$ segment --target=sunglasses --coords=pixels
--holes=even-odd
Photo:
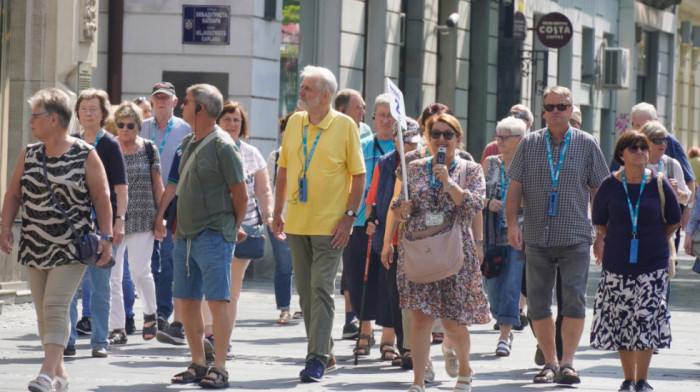
[[[649,147],[647,146],[629,146],[628,148],[630,152],[635,153],[640,150],[645,152],[649,150]]]
[[[136,98],[132,101],[136,104],[139,105],[144,102],[146,102],[149,100],[145,97],[141,96],[141,97]]]
[[[656,138],[650,139],[653,143],[657,145],[666,144],[668,143],[668,138],[666,137],[664,138]]]
[[[559,111],[563,111],[572,105],[566,104],[545,104],[547,105],[543,105],[544,110],[548,112],[550,112],[554,110],[555,108]]]
[[[126,124],[122,122],[115,123],[117,124],[115,125],[120,129],[129,128],[127,129],[132,130],[137,126],[135,125],[137,124],[133,123]]]
[[[456,133],[451,131],[443,131],[445,132],[436,131],[432,130],[431,132],[430,130],[430,137],[433,139],[437,140],[442,136],[444,140],[448,141],[453,139],[455,137]]]
[[[509,114],[509,116],[517,118],[523,120],[527,120],[526,115],[520,112],[512,111]]]
[[[518,137],[521,135],[504,135],[494,134],[494,139],[504,142],[511,138]]]

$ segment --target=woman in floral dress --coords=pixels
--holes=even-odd
[[[405,200],[403,192],[392,207],[399,220],[404,221],[408,232],[421,232],[437,227],[445,222],[455,222],[453,229],[462,231],[464,263],[457,273],[444,279],[429,283],[415,283],[406,277],[404,246],[400,247],[397,280],[399,290],[401,307],[411,311],[411,343],[414,365],[414,380],[409,392],[423,392],[425,372],[429,357],[431,328],[435,319],[440,318],[448,338],[452,341],[459,363],[458,377],[454,391],[471,391],[471,378],[472,370],[469,364],[470,338],[467,325],[488,323],[490,319],[488,303],[483,288],[476,248],[470,229],[472,218],[483,209],[484,181],[483,172],[478,163],[470,162],[455,156],[455,150],[461,143],[463,132],[457,119],[447,113],[430,118],[426,125],[430,136],[428,141],[436,152],[439,147],[446,147],[445,164],[437,164],[438,154],[411,162],[407,169],[407,180],[410,200]]]

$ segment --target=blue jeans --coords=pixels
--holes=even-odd
[[[111,298],[109,281],[110,277],[111,269],[102,269],[88,265],[86,272],[90,277],[90,300],[89,304],[91,317],[91,347],[99,346],[108,347],[109,319]],[[77,290],[70,307],[71,331],[68,346],[74,346],[77,338],[77,332],[74,327],[78,320],[77,303],[78,299]],[[114,254],[116,247],[113,247]]]
[[[274,289],[277,309],[290,309],[291,295],[291,281],[293,269],[292,266],[291,254],[288,241],[282,241],[276,238],[268,226],[267,230],[270,241],[272,247],[275,260],[274,283]]]
[[[125,266],[123,276],[122,285],[125,313],[126,317],[134,317],[133,307],[135,300],[135,289],[133,281],[131,279],[128,263],[128,253],[125,253],[124,264]],[[82,281],[82,299],[83,301],[82,316],[90,318],[90,283],[89,274],[86,273]]]
[[[522,277],[525,261],[523,253],[515,248],[508,246],[507,254],[505,262],[498,277],[486,279],[486,289],[492,315],[498,324],[520,326],[519,307]]]
[[[173,312],[173,260],[172,256],[173,248],[173,234],[169,229],[162,242],[155,240],[153,250],[151,268],[154,280],[156,290],[157,310],[157,315],[167,320]]]

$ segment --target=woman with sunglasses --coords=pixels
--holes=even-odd
[[[525,261],[523,252],[508,245],[506,218],[505,213],[505,197],[510,180],[507,173],[518,145],[527,131],[527,126],[523,121],[513,117],[508,117],[497,123],[495,137],[500,155],[488,157],[482,165],[485,174],[486,188],[486,196],[484,200],[484,239],[483,246],[485,254],[490,249],[505,247],[507,256],[502,261],[502,268],[499,275],[486,280],[486,286],[491,312],[500,330],[500,334],[495,353],[499,356],[509,356],[511,351],[513,338],[511,328],[521,325],[520,306],[521,284]],[[522,225],[523,211],[520,207],[518,222]]]
[[[152,340],[156,334],[156,299],[154,279],[151,270],[151,257],[154,240],[154,224],[156,212],[163,192],[159,154],[153,142],[139,136],[142,122],[140,108],[134,103],[126,101],[118,106],[114,113],[114,120],[118,133],[118,140],[124,156],[129,182],[127,207],[124,240],[117,246],[115,263],[110,279],[111,296],[110,327],[110,344],[126,343],[124,300],[122,293],[122,283],[125,253],[128,249],[129,261],[128,266],[144,309],[142,336],[144,340]]]
[[[463,132],[458,120],[447,113],[431,117],[426,123],[431,151],[445,148],[444,163],[438,161],[442,154],[434,154],[430,157],[414,161],[405,169],[410,200],[406,200],[403,192],[392,204],[392,210],[399,220],[405,222],[405,233],[418,238],[428,237],[452,230],[460,230],[463,240],[461,246],[465,258],[457,274],[429,283],[417,283],[408,279],[405,266],[406,249],[403,244],[399,250],[397,278],[401,307],[410,310],[411,316],[410,344],[413,357],[414,377],[410,392],[423,392],[430,349],[430,333],[435,319],[441,319],[443,328],[452,346],[458,363],[456,391],[471,391],[471,380],[472,370],[469,362],[470,340],[467,324],[485,324],[490,320],[488,304],[483,290],[475,242],[472,238],[471,221],[483,208],[484,180],[481,168],[477,163],[458,158],[456,151],[461,144]]]
[[[591,331],[591,346],[598,349],[618,351],[624,375],[624,380],[619,391],[625,392],[654,390],[647,382],[650,363],[654,349],[670,348],[671,334],[667,305],[666,290],[669,273],[669,248],[667,238],[680,226],[681,214],[674,189],[666,178],[661,178],[663,197],[659,192],[658,179],[655,171],[646,167],[651,154],[649,140],[642,132],[629,131],[622,134],[617,140],[612,158],[621,166],[620,170],[608,176],[601,184],[594,198],[592,217],[597,239],[604,239],[595,242],[594,251],[597,265],[602,263],[601,277],[595,298]]]

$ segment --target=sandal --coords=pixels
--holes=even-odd
[[[290,311],[287,309],[281,311],[280,315],[277,321],[277,325],[278,324],[284,325],[289,324],[291,317]]]
[[[302,319],[303,317],[303,315],[302,311],[295,311],[292,317],[294,319]]]
[[[505,357],[510,355],[512,346],[513,337],[512,332],[507,340],[502,340],[502,339],[498,341],[496,350],[495,352],[496,356],[501,357]]]
[[[147,341],[152,339],[156,337],[157,332],[156,317],[156,313],[148,315],[144,314],[144,324],[142,330],[142,335],[143,339]],[[150,323],[150,327],[146,325]]]
[[[411,352],[410,350],[406,350],[401,361],[401,368],[407,370],[412,370],[413,368],[413,364]]]
[[[362,356],[366,356],[370,354],[370,348],[375,344],[374,337],[373,333],[370,335],[364,334],[360,334],[357,341],[356,346],[353,350],[354,355]],[[364,340],[368,343],[364,344],[359,343]]]
[[[472,390],[471,385],[472,387],[472,378],[467,376],[461,376],[457,378],[457,379],[453,392],[471,392]]]
[[[557,380],[556,379],[557,384],[562,384],[567,385],[578,384],[581,382],[578,374],[573,367],[569,364],[564,364],[559,368]]]
[[[124,330],[116,329],[115,329],[110,333],[109,340],[109,344],[113,345],[126,344],[128,339]]]
[[[226,370],[219,369],[215,367],[211,367],[207,375],[200,380],[199,386],[206,389],[220,389],[229,387],[228,374]],[[212,377],[211,374],[215,374]]]
[[[408,392],[425,392],[425,391],[424,387],[420,386],[421,385],[417,385],[413,384],[407,391]]]
[[[389,361],[393,361],[397,358],[401,358],[396,348],[393,343],[389,342],[384,342],[380,344],[380,360]]]
[[[38,375],[36,379],[32,380],[28,385],[28,390],[34,392],[53,392],[55,391],[54,387],[54,383],[53,379],[49,376],[43,373]]]
[[[432,344],[440,344],[443,342],[444,338],[444,333],[440,332],[433,332],[432,335]]]
[[[557,368],[551,364],[545,364],[541,371],[533,378],[533,383],[553,383],[555,377],[557,373]]]
[[[401,355],[399,355],[394,358],[394,359],[391,360],[391,366],[401,366],[403,359]]]
[[[57,375],[54,379],[56,392],[64,392],[69,390],[69,380],[67,377],[65,378],[58,376]]]
[[[458,376],[459,367],[459,363],[457,355],[454,349],[446,348],[444,344],[441,346],[444,358],[444,363],[446,372],[452,379]]]
[[[181,384],[196,383],[201,381],[207,374],[207,367],[198,365],[195,363],[191,363],[187,370],[183,372],[177,374],[170,380],[174,384]],[[191,369],[193,372],[188,371]]]

